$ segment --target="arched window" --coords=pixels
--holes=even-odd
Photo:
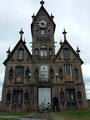
[[[67,65],[66,64],[65,69],[66,76],[72,76],[72,70],[71,65]]]
[[[23,91],[21,90],[15,90],[13,91],[13,95],[12,102],[15,104],[22,104],[23,100]]]
[[[25,72],[25,77],[28,78],[30,77],[30,71],[28,67],[27,68]]]
[[[37,78],[39,77],[39,72],[37,68],[35,70],[34,77]]]
[[[29,96],[27,91],[24,95],[24,102],[27,102],[29,100]]]
[[[50,78],[54,78],[54,71],[52,67],[52,65],[49,72]]]
[[[18,60],[23,60],[24,56],[24,52],[23,48],[20,48],[18,51]]]
[[[61,100],[63,103],[65,99],[64,92],[61,92],[60,95]]]
[[[9,79],[12,80],[13,78],[13,71],[12,67],[9,71]]]
[[[38,48],[36,48],[35,50],[35,54],[37,57],[38,53]]]
[[[11,93],[9,91],[7,94],[6,101],[8,104],[11,102]]]
[[[70,56],[69,49],[67,48],[63,50],[64,61],[65,60],[69,60],[70,58]]]
[[[59,77],[62,81],[63,77],[63,71],[60,67],[59,72]]]
[[[46,34],[46,30],[45,29],[41,29],[41,34],[42,36]]]
[[[82,100],[82,95],[80,91],[78,91],[77,94],[77,98],[80,103]]]
[[[52,48],[49,48],[49,55],[52,56]]]
[[[24,75],[24,67],[22,66],[17,66],[16,69],[16,77],[23,77]]]
[[[42,45],[40,48],[40,57],[43,58],[47,58],[48,54],[47,50],[47,46],[46,45]]]
[[[78,79],[79,75],[78,73],[78,69],[76,67],[74,70],[74,75],[75,79]]]

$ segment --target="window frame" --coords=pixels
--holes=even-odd
[[[14,72],[13,74],[13,70],[12,67],[9,71],[9,79],[12,80],[13,78]],[[12,72],[12,76],[11,74]]]
[[[22,61],[24,58],[24,49],[23,48],[19,48],[18,51],[17,59],[18,61]],[[20,55],[20,51],[22,51],[22,55]],[[22,58],[18,58],[21,57],[22,56]]]
[[[40,57],[43,58],[47,58],[48,56],[47,46],[46,45],[42,45],[41,47],[40,45]]]
[[[63,91],[61,91],[60,94],[60,98],[63,103],[65,100],[65,95]]]
[[[6,103],[10,104],[11,102],[11,94],[12,93],[8,92],[6,98]]]
[[[25,71],[25,78],[29,78],[30,71],[28,67],[27,68]]]
[[[52,65],[49,71],[49,74],[50,78],[54,78],[54,71],[52,67]]]
[[[38,48],[36,48],[35,51],[35,56],[38,56]]]
[[[62,81],[63,77],[63,71],[61,67],[59,70],[59,77]]]
[[[72,77],[72,66],[68,64],[66,65],[65,66],[65,75],[68,76]],[[69,70],[70,74],[68,73],[67,75],[67,66],[71,67],[70,68],[70,72]]]
[[[49,48],[49,56],[52,56],[52,48]]]
[[[68,48],[64,48],[63,51],[63,56],[64,60],[70,60],[70,52]]]
[[[24,94],[24,102],[28,102],[29,100],[29,93],[26,91]]]
[[[74,76],[77,81],[79,77],[79,73],[77,68],[75,68],[74,71]]]
[[[22,66],[16,66],[15,71],[15,76],[18,77],[24,77],[24,67]],[[19,71],[19,76],[17,73],[17,69],[23,69],[23,74],[21,76],[20,73],[22,71]]]

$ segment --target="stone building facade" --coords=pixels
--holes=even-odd
[[[78,47],[76,52],[71,46],[67,40],[66,35],[67,32],[64,29],[63,35],[64,33],[64,41],[60,43],[60,48],[56,54],[55,53],[55,42],[54,38],[55,28],[56,26],[53,20],[55,18],[54,17],[51,13],[51,17],[48,13],[44,7],[44,1],[41,1],[41,6],[37,14],[32,16],[31,32],[32,34],[32,55],[26,45],[26,43],[23,39],[23,35],[24,33],[21,28],[20,35],[20,39],[12,51],[10,51],[10,47],[7,52],[8,54],[7,58],[4,62],[5,68],[5,76],[3,86],[2,95],[2,99],[3,111],[12,111],[23,112],[28,111],[26,112],[33,111],[37,111],[38,107],[43,103],[47,104],[48,102],[52,104],[53,98],[54,96],[58,97],[59,103],[59,110],[70,109],[86,109],[87,107],[86,96],[85,91],[85,87],[83,79],[81,66],[83,63],[79,55],[80,49],[79,51]]]

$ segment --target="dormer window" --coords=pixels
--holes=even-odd
[[[40,16],[40,20],[42,21],[45,20],[45,16]]]
[[[23,60],[24,56],[24,52],[23,48],[20,48],[18,51],[18,60]]]
[[[69,49],[67,48],[63,50],[64,61],[65,60],[69,60],[70,58],[70,56]]]

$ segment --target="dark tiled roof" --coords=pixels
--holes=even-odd
[[[25,44],[26,43],[22,40],[19,40],[19,41],[14,48],[10,53],[6,60],[5,60],[3,64],[6,65],[6,64],[12,56],[17,49],[20,44],[22,44],[25,49],[33,62],[33,57]]]

